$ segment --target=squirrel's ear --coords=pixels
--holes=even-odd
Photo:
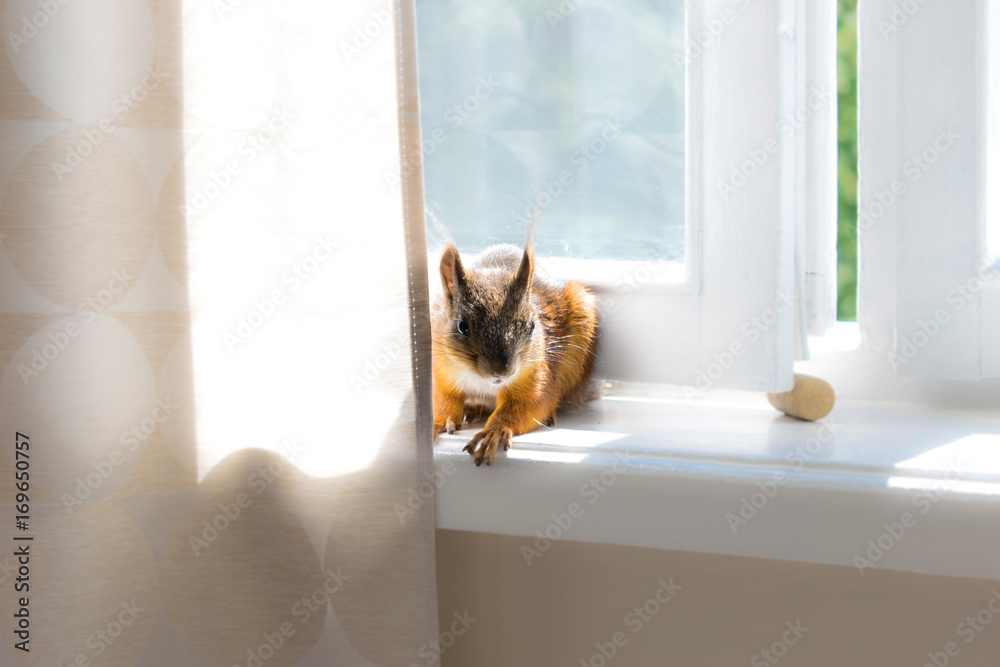
[[[445,249],[442,255],[440,266],[440,270],[442,285],[449,300],[454,298],[457,286],[465,283],[465,272],[457,249],[453,244],[449,244]]]
[[[526,245],[522,259],[515,276],[514,285],[516,289],[525,292],[529,292],[532,283],[534,268],[534,254],[532,245],[530,243]]]

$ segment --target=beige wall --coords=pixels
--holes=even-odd
[[[969,667],[1000,665],[1000,616],[977,631],[963,621],[986,607],[994,588],[998,591],[993,607],[1000,610],[1000,582],[866,570],[863,577],[853,568],[559,541],[528,566],[520,550],[530,539],[441,529],[436,533],[440,628],[447,634],[457,612],[478,619],[442,653],[443,667],[542,667],[604,665],[594,642],[610,642],[617,630],[620,644],[608,667],[769,665],[823,667],[888,667],[931,664],[928,652],[936,653],[939,664]],[[655,596],[661,579],[668,581],[683,587],[647,621],[626,614]],[[782,640],[789,621],[809,629],[778,658],[769,663],[759,652]],[[993,616],[991,611],[982,611],[983,620]]]

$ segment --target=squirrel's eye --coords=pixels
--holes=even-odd
[[[533,332],[535,328],[535,321],[532,319],[529,324],[529,334],[533,333]]]
[[[457,326],[457,330],[461,335],[468,336],[470,332],[469,326],[464,318],[459,318]]]

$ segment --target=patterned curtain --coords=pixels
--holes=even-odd
[[[427,287],[412,3],[286,0],[0,0],[5,51],[0,56],[0,500],[0,665],[184,666],[435,665],[436,618],[432,507],[412,492],[432,474]]]

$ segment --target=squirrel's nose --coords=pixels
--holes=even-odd
[[[490,372],[496,377],[507,377],[510,373],[510,364],[508,355],[501,353],[490,363],[489,368]]]
[[[512,373],[509,365],[492,364],[489,369],[490,379],[496,383],[502,382],[510,377]]]

